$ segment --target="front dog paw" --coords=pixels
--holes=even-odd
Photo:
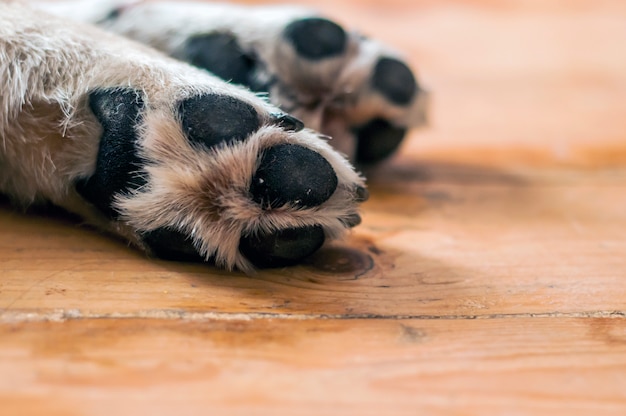
[[[101,18],[91,17],[107,29],[150,45],[172,56],[209,71],[227,81],[245,86],[256,92],[266,93],[273,104],[302,120],[307,126],[333,138],[331,144],[358,164],[371,165],[386,159],[398,149],[409,129],[425,124],[428,96],[404,58],[398,53],[380,42],[346,30],[338,24],[310,10],[285,6],[269,6],[249,7],[221,4],[170,2],[141,2],[102,8]]]
[[[325,240],[336,238],[346,229],[359,223],[357,205],[368,197],[362,180],[345,160],[295,118],[240,96],[217,92],[192,92],[170,103],[149,97],[143,91],[127,88],[104,88],[89,93],[89,106],[103,128],[94,173],[76,182],[76,190],[127,235],[132,235],[136,243],[154,255],[164,259],[209,261],[223,267],[249,271],[254,267],[280,267],[295,264],[321,247]]]

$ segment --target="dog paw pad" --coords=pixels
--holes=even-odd
[[[406,128],[395,126],[383,119],[375,119],[364,125],[352,130],[358,139],[357,143],[356,158],[357,163],[368,164],[379,162],[394,153],[403,140],[407,130]]]
[[[249,85],[251,76],[255,68],[255,60],[247,54],[243,52],[236,38],[231,34],[219,33],[211,33],[193,36],[187,42],[184,48],[184,59],[196,66],[207,70],[219,77],[232,83],[244,85]]]
[[[265,208],[275,208],[288,204],[303,208],[317,206],[329,199],[337,187],[338,181],[336,174],[329,162],[318,153],[298,145],[282,144],[268,148],[264,153],[259,166],[252,180],[250,191],[254,201],[260,204]]]
[[[296,264],[304,258],[309,256],[319,249],[323,244],[325,240],[324,232],[322,227],[317,225],[294,228],[288,228],[266,235],[253,235],[241,237],[239,251],[256,266],[261,268],[274,267],[283,267]]]
[[[209,148],[224,143],[230,143],[243,140],[260,127],[260,121],[256,110],[249,104],[228,95],[208,94],[188,98],[180,103],[179,108],[183,131],[191,142]]]
[[[164,227],[147,232],[142,235],[142,241],[147,245],[154,256],[161,259],[176,261],[186,261],[201,262],[205,260],[199,255],[190,238],[186,235],[180,232]]]
[[[345,51],[348,39],[346,33],[342,27],[331,21],[323,18],[305,18],[290,23],[284,30],[284,37],[292,43],[295,49],[300,56],[311,60],[320,60],[334,57],[340,55]]]
[[[384,57],[378,60],[375,66],[372,81],[373,87],[386,97],[392,103],[398,105],[408,105],[412,100],[417,90],[417,84],[413,74],[406,64],[396,59]]]
[[[140,116],[140,112],[143,107],[143,101],[139,93],[135,90],[114,88],[116,89],[104,89],[93,91],[89,96],[89,104],[90,108],[102,126],[103,131],[99,146],[97,160],[94,174],[88,178],[79,180],[76,184],[77,192],[112,219],[119,215],[112,206],[113,201],[116,194],[139,188],[145,184],[145,179],[138,174],[142,164],[136,148],[137,136],[136,129]]]

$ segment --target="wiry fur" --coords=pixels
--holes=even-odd
[[[312,224],[321,224],[328,239],[341,236],[346,227],[342,220],[356,213],[355,187],[364,185],[363,180],[344,159],[313,131],[288,132],[268,124],[243,141],[209,150],[197,150],[183,136],[175,110],[176,104],[185,98],[208,93],[228,95],[251,104],[264,121],[279,110],[246,90],[228,84],[202,71],[127,40],[89,26],[57,19],[16,2],[2,1],[0,5],[0,190],[22,206],[44,199],[78,214],[104,229],[121,235],[142,248],[141,234],[161,226],[169,226],[189,234],[201,256],[214,259],[219,266],[251,271],[251,263],[237,250],[241,235]],[[79,178],[89,177],[94,171],[102,128],[88,106],[88,93],[98,88],[130,88],[139,90],[145,102],[138,143],[145,165],[140,174],[146,176],[147,184],[136,191],[118,195],[115,205],[121,214],[118,220],[109,220],[78,194],[74,185]],[[277,143],[296,143],[320,153],[330,162],[338,177],[339,185],[332,197],[319,206],[305,209],[287,206],[271,210],[263,210],[251,201],[247,191],[263,150]]]

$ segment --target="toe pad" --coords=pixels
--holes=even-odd
[[[260,165],[252,180],[250,191],[254,201],[260,204],[265,208],[274,208],[282,206],[288,203],[298,207],[311,207],[320,205],[332,195],[337,187],[338,179],[330,163],[318,153],[298,145],[282,144],[267,149],[263,154]]]
[[[344,30],[340,26],[333,22],[322,18],[307,18],[294,21],[285,28],[284,35],[294,46],[298,54],[302,57],[312,60],[318,60],[330,58],[340,55],[345,51],[347,42],[347,36]]]
[[[298,263],[304,258],[312,254],[316,251],[323,245],[325,237],[322,227],[317,225],[297,228],[292,228],[281,230],[269,235],[254,235],[241,238],[239,249],[242,254],[256,266],[261,268],[290,266]]]

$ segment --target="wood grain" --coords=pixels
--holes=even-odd
[[[626,322],[622,319],[519,319],[449,320],[276,320],[272,319],[180,321],[176,320],[72,320],[62,323],[34,323],[0,327],[0,371],[14,376],[1,387],[5,395],[12,397],[10,404],[17,411],[27,407],[35,414],[48,414],[47,409],[57,409],[60,414],[198,414],[209,413],[248,414],[349,414],[369,415],[392,414],[451,414],[549,414],[557,411],[568,415],[623,414],[626,393],[623,388],[626,371]]]
[[[326,248],[302,266],[243,275],[198,265],[155,261],[58,213],[21,213],[0,202],[0,415],[166,414],[543,415],[626,415],[626,190],[626,3],[618,0],[534,1],[455,0],[317,1],[314,5],[347,25],[359,27],[403,50],[433,94],[430,128],[413,133],[394,161],[368,173],[371,198],[363,208],[363,222],[347,240]]]

